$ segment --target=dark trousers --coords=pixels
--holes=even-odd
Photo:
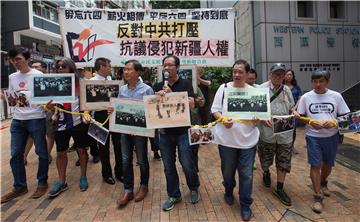
[[[140,185],[147,186],[149,181],[149,165],[147,153],[147,137],[137,136],[133,136],[126,134],[122,134],[122,140],[121,138],[122,146],[122,154],[123,168],[124,184],[124,188],[125,192],[133,191],[134,185],[134,180],[133,157],[134,149],[135,149],[137,160],[139,164],[140,168]]]
[[[154,152],[158,152],[160,148],[159,147],[159,134],[158,129],[155,129],[155,137],[153,138],[149,137],[150,142],[151,146],[151,150]]]
[[[94,140],[92,141],[94,147],[95,145],[98,149],[99,153],[99,155],[102,167],[102,174],[103,178],[113,177],[110,161],[110,149],[109,151],[110,143],[110,135],[107,139],[106,144],[104,145]],[[122,177],[122,173],[121,144],[121,134],[117,133],[111,133],[111,137],[113,141],[114,154],[115,158],[115,177],[119,179]],[[107,116],[108,116],[107,111],[98,111],[94,113],[94,117],[96,121],[102,123],[106,120]],[[109,124],[108,122],[103,126],[108,129],[109,128]]]

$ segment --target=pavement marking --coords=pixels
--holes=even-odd
[[[346,201],[350,200],[350,199],[341,193],[337,191],[331,191],[331,193],[335,194],[335,195],[344,201]]]
[[[60,214],[62,212],[63,208],[57,208],[53,209],[53,211],[47,216],[46,220],[56,220],[56,219]]]
[[[337,186],[341,189],[343,190],[347,190],[348,188],[348,187],[337,181],[332,181],[333,184]]]
[[[293,221],[309,222],[313,222],[314,221],[294,211],[287,209],[282,216],[278,222]]]
[[[5,212],[13,206],[18,200],[13,199],[13,200],[8,201],[8,202],[1,205],[1,212]]]
[[[52,201],[53,200],[55,199],[45,198],[38,206],[36,209],[44,209],[48,206],[49,206]]]
[[[26,210],[16,210],[3,221],[5,222],[11,222],[16,221],[16,219]]]

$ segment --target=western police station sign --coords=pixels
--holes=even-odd
[[[145,66],[156,66],[160,65],[163,57],[169,55],[177,55],[181,60],[181,64],[196,64],[202,66],[231,66],[234,62],[234,11],[230,9],[152,10],[117,10],[60,8],[59,15],[61,34],[64,40],[64,54],[74,60],[78,66],[93,66],[96,58],[101,57],[109,58],[115,66],[120,66],[130,59],[137,59]]]

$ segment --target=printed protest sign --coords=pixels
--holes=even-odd
[[[189,104],[187,92],[176,92],[174,93],[168,93],[163,97],[155,95],[148,96],[144,96],[145,109],[146,121],[147,127],[152,129],[161,128],[169,128],[185,126],[190,126],[190,119]]]
[[[270,105],[269,90],[265,88],[255,88],[251,87],[243,88],[232,88],[228,87],[225,89],[224,102],[224,109],[223,113],[227,116],[240,119],[246,119],[250,120],[255,117],[262,120],[270,120]]]
[[[155,134],[154,129],[148,129],[146,125],[145,114],[144,102],[139,100],[133,100],[118,98],[111,98],[110,102],[114,110],[110,118],[110,123],[109,127],[110,131],[141,136],[150,137],[154,137]]]
[[[356,132],[360,132],[360,111],[356,111],[356,112],[349,113],[343,116],[338,117],[337,119],[338,127],[340,134]]]

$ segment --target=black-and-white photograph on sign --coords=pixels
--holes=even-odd
[[[115,98],[118,96],[120,88],[123,84],[121,81],[103,80],[80,80],[80,109],[89,111],[92,110],[103,110],[110,106],[110,98]]]
[[[55,103],[71,103],[75,102],[75,81],[74,74],[60,74],[54,73],[56,74],[38,74],[32,76],[31,93],[31,103],[38,104],[42,104],[46,103],[51,100]]]
[[[200,144],[205,143],[212,143],[214,139],[213,133],[212,131],[212,127],[209,127],[205,128],[189,128],[188,131],[189,141],[190,145]]]
[[[154,129],[147,129],[146,121],[145,117],[144,102],[139,100],[134,100],[119,98],[111,98],[111,106],[115,109],[111,116],[110,121],[109,128],[111,132],[116,132],[135,135],[149,137],[154,137],[155,132]]]
[[[276,134],[284,133],[290,131],[294,130],[295,126],[295,117],[292,115],[288,115],[284,116],[272,116],[273,133]]]
[[[264,120],[270,119],[270,105],[269,90],[264,88],[255,88],[251,87],[245,88],[231,88],[227,87],[225,90],[224,101],[224,115],[235,118],[244,119],[252,119],[255,117]]]
[[[99,124],[95,123],[91,123],[89,126],[88,131],[88,135],[89,135],[97,141],[104,145],[106,144],[106,142],[109,132],[109,130],[108,130]]]

